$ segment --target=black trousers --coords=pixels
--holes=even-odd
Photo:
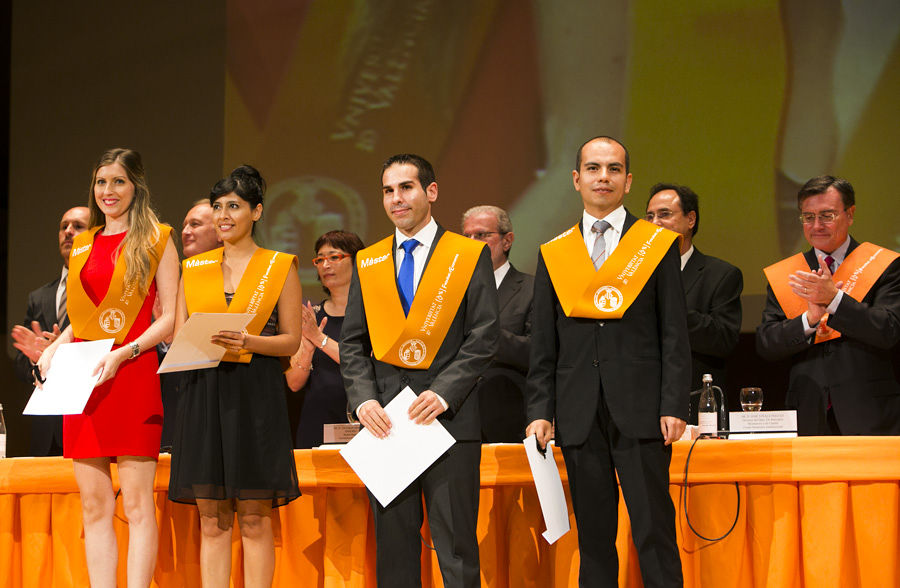
[[[476,441],[456,442],[448,451],[386,507],[382,507],[370,492],[369,498],[373,513],[376,539],[376,573],[378,585],[383,588],[421,587],[421,554],[422,546],[421,529],[423,522],[422,496],[425,502],[431,534],[438,559],[445,588],[476,588],[480,586],[480,566],[476,531],[480,480],[481,443]]]
[[[567,470],[577,527],[580,557],[579,587],[618,587],[618,557],[615,544],[618,525],[618,495],[617,473],[631,522],[633,538],[638,554],[643,583],[646,588],[684,585],[675,529],[675,511],[669,492],[669,466],[671,458],[671,446],[665,446],[662,439],[633,439],[622,434],[610,417],[603,399],[586,442],[581,445],[562,448]]]

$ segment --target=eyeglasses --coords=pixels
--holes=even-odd
[[[351,255],[346,253],[338,253],[325,256],[318,256],[312,259],[312,263],[317,266],[327,261],[333,264],[338,262],[343,259],[351,257]]]
[[[817,218],[822,224],[832,224],[843,211],[837,211],[831,210],[829,211],[824,211],[817,213],[807,212],[799,214],[799,218],[802,224],[807,225],[814,224]]]
[[[671,218],[675,213],[674,211],[667,209],[662,209],[656,212],[647,212],[645,216],[645,220],[652,222],[656,218],[661,220],[665,220]]]
[[[492,232],[480,232],[464,234],[468,238],[481,241],[485,240],[488,236],[496,234],[499,235],[505,235],[507,232],[490,231]]]

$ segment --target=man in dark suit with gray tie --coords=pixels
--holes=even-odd
[[[555,418],[556,440],[564,455],[577,527],[580,558],[579,586],[618,586],[618,556],[615,543],[617,533],[619,485],[626,501],[644,586],[682,586],[682,572],[675,530],[675,511],[669,492],[669,467],[672,443],[680,438],[686,426],[690,377],[690,350],[676,234],[631,215],[622,204],[631,184],[628,152],[618,140],[603,136],[588,140],[578,151],[572,181],[585,209],[577,225],[541,246],[535,279],[532,345],[527,392],[528,435],[534,433],[540,446],[547,445]]]
[[[11,333],[16,350],[16,372],[19,379],[28,384],[34,384],[32,368],[44,350],[69,323],[66,311],[66,296],[65,285],[68,272],[68,262],[74,236],[89,228],[90,211],[87,207],[79,206],[67,210],[60,220],[58,232],[59,251],[64,263],[60,276],[30,293],[25,318],[22,325],[14,326]],[[62,455],[62,416],[31,416],[31,440],[30,453],[34,456]]]
[[[741,295],[743,284],[742,273],[737,267],[721,259],[704,254],[694,246],[693,240],[700,227],[699,198],[690,187],[660,182],[651,188],[645,217],[647,221],[679,233],[682,237],[680,248],[682,277],[687,307],[687,318],[692,358],[692,372],[691,389],[696,391],[702,387],[702,374],[710,373],[715,383],[724,386],[727,360],[737,346],[742,318]],[[691,422],[696,425],[699,394],[691,398]]]
[[[471,208],[463,214],[462,231],[465,236],[486,243],[490,249],[499,302],[499,317],[500,339],[496,354],[479,387],[479,397],[482,426],[482,441],[488,443],[520,443],[525,434],[524,390],[530,350],[531,318],[533,294],[533,276],[519,271],[507,260],[515,237],[508,213],[497,206],[483,205]]]
[[[421,425],[437,420],[454,436],[455,444],[385,508],[370,494],[376,533],[376,572],[379,587],[420,586],[422,505],[423,495],[444,584],[448,587],[480,587],[480,571],[476,528],[480,480],[481,432],[476,384],[494,355],[498,337],[498,305],[489,249],[482,244],[442,229],[431,216],[431,207],[439,195],[432,165],[418,155],[400,154],[387,159],[382,170],[383,207],[396,228],[394,234],[357,253],[342,332],[341,367],[350,409],[371,434],[383,439],[393,426],[383,407],[408,386],[418,396],[408,410],[408,417]]]

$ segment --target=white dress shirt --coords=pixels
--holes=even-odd
[[[683,271],[690,258],[694,251],[694,246],[692,245],[685,253],[681,255],[681,270]]]
[[[511,266],[508,260],[498,268],[494,271],[495,283],[497,288],[499,288],[503,280],[507,274]]]
[[[396,265],[395,269],[398,276],[402,262],[406,254],[405,250],[401,247],[402,243],[411,238],[416,240],[421,244],[412,251],[414,266],[414,277],[413,275],[414,292],[416,291],[420,280],[423,273],[425,264],[435,239],[437,228],[436,222],[432,217],[426,225],[411,237],[404,235],[399,229],[395,229],[395,239],[396,243],[395,250]]]

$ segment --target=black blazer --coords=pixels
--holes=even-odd
[[[497,291],[499,302],[499,344],[493,360],[485,372],[478,390],[482,424],[482,442],[520,442],[524,437],[525,422],[524,391],[530,351],[531,323],[534,277],[521,272],[511,265]]]
[[[686,298],[688,332],[692,355],[692,371],[691,390],[700,389],[702,375],[709,372],[717,385],[724,385],[727,358],[732,354],[738,342],[742,318],[741,295],[743,284],[742,273],[738,268],[718,258],[706,255],[695,248],[681,274]]]
[[[26,314],[22,324],[27,328],[31,330],[31,323],[36,320],[44,331],[52,331],[52,327],[57,321],[56,294],[60,280],[58,276],[56,279],[31,292],[28,297],[28,302]],[[31,441],[30,454],[34,456],[43,456],[50,455],[54,439],[58,446],[62,447],[62,417],[58,415],[29,416],[31,427]],[[29,359],[22,352],[17,350],[15,361],[17,377],[25,383],[33,386],[32,366]],[[60,327],[61,330],[68,326],[68,317]]]
[[[770,286],[767,287],[767,299],[761,323],[757,329],[756,348],[761,357],[769,360],[792,359],[786,400],[787,406],[798,410],[798,432],[802,435],[826,434],[827,430],[825,419],[829,397],[838,426],[843,434],[900,435],[900,386],[894,373],[892,362],[894,348],[900,340],[900,258],[888,267],[860,302],[845,294],[835,313],[828,318],[828,325],[841,332],[841,338],[817,344],[805,336],[801,317],[787,319]],[[812,249],[803,253],[810,268],[816,269],[820,266]],[[851,238],[848,254],[859,245]]]
[[[624,434],[631,438],[661,439],[660,416],[673,416],[687,421],[690,377],[690,350],[687,332],[685,299],[681,281],[680,257],[676,241],[665,255],[634,302],[620,320],[600,320],[566,317],[561,307],[542,256],[539,260],[535,278],[532,342],[527,392],[527,421],[556,418],[556,440],[561,446],[578,445],[585,441],[598,411],[601,389],[613,421]],[[638,218],[628,213],[623,228],[626,233]]]
[[[366,313],[379,310],[365,307],[355,265],[349,291],[348,303],[341,335],[341,371],[347,393],[349,407],[354,416],[358,407],[367,400],[375,399],[384,407],[407,385],[417,394],[429,389],[441,396],[450,407],[437,418],[457,440],[479,441],[481,436],[478,402],[471,393],[495,352],[498,339],[498,301],[489,248],[484,247],[466,292],[445,338],[430,367],[426,370],[401,368],[372,358]],[[439,226],[426,263],[426,267],[437,244],[445,231]]]

